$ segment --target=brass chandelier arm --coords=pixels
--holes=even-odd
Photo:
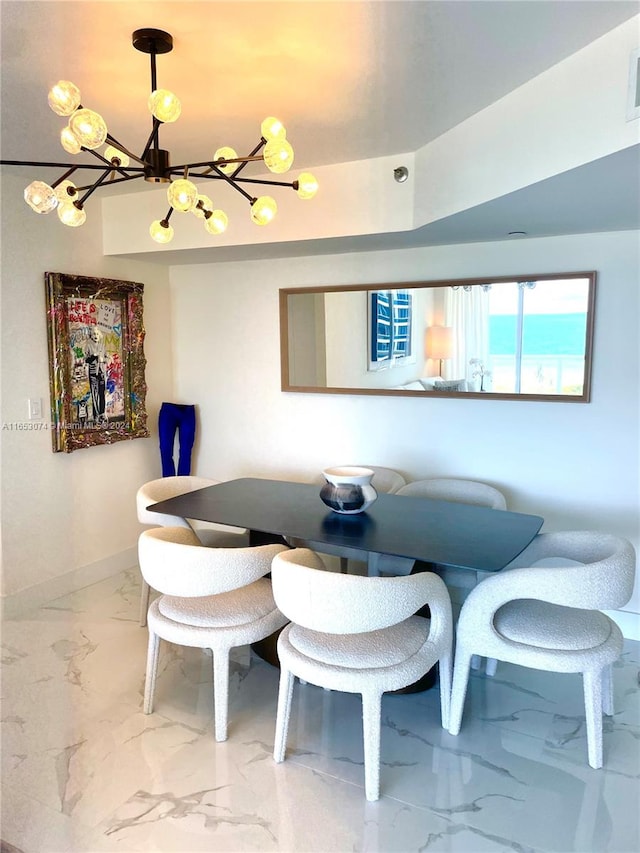
[[[280,186],[294,188],[297,181],[291,182],[277,181],[265,179],[238,178],[234,178],[233,175],[229,176],[221,176],[217,174],[209,174],[205,173],[191,174],[191,179],[200,179],[217,180],[223,177],[228,181],[233,182],[259,184],[275,186]]]
[[[94,170],[102,170],[104,166],[93,164],[75,164],[56,162],[22,161],[17,160],[0,160],[0,165],[31,166],[36,167],[67,168],[69,171],[55,181],[55,186],[76,170],[85,169]],[[144,177],[145,169],[141,167],[126,167],[126,169],[115,167],[111,164],[111,170],[116,169],[121,172],[137,172],[132,175],[128,174],[109,182],[111,184]],[[211,164],[207,172],[215,170],[217,174],[209,174],[205,172],[191,175],[192,178],[200,178],[217,180],[222,179],[232,184],[235,179],[233,175],[227,176]],[[238,182],[293,187],[295,182],[274,181],[263,179],[237,178]],[[183,174],[185,166],[171,167],[171,174]],[[202,165],[210,165],[206,163],[189,165],[185,168],[196,168]],[[101,158],[105,163],[109,162],[105,158]],[[253,160],[261,159],[253,156]],[[123,153],[130,153],[123,150]]]
[[[73,166],[64,173],[55,181],[51,185],[53,189],[54,189],[65,180],[79,168],[78,166]]]
[[[107,160],[99,155],[97,155],[104,163],[100,165],[94,164],[76,164],[56,162],[25,161],[13,160],[0,160],[0,165],[25,166],[29,166],[47,168],[63,168],[67,170],[51,184],[52,188],[56,187],[70,176],[70,175],[79,170],[103,171],[105,167],[103,164],[109,164],[109,172],[119,170],[125,177],[116,178],[109,182],[109,184],[132,180],[137,178],[144,177],[145,171],[142,167],[127,167],[126,172],[124,169],[116,167]],[[77,187],[79,193],[94,185],[90,184],[82,187]],[[127,174],[130,172],[135,172],[135,174]]]
[[[107,133],[106,139],[115,147],[121,151],[132,159],[141,164],[141,166],[147,166],[149,165],[145,160],[134,154],[124,146],[117,140],[111,134]]]
[[[116,171],[124,177],[129,177],[128,173],[128,167],[119,166],[114,164],[111,160],[109,160],[93,149],[90,153],[91,153],[100,160],[104,164],[110,167],[110,171]],[[138,169],[136,170],[142,173],[145,171],[142,169]]]
[[[254,149],[250,152],[249,157],[254,157],[261,148],[266,144],[266,140],[262,136],[260,141]],[[245,159],[232,174],[230,177],[234,180],[241,170],[244,169],[248,162],[251,162],[247,159]]]
[[[229,176],[225,174],[216,166],[212,164],[211,167],[216,174],[216,176],[223,179],[231,186],[253,204],[255,198],[245,191]],[[192,177],[198,177],[197,175]]]
[[[263,156],[255,156],[260,149],[266,144],[266,140],[262,136],[260,141],[250,153],[245,157],[229,159],[227,158],[221,163],[224,165],[236,162],[240,164],[236,170],[229,176],[233,179],[238,175],[240,171],[246,167],[247,163],[262,160]],[[212,171],[213,163],[202,163],[200,164],[192,164],[192,167],[196,168],[203,165],[207,165],[208,169],[200,176],[204,176]]]
[[[158,137],[159,126],[163,123],[153,116],[153,128],[142,153],[140,162],[144,162],[152,145],[158,146],[159,142]]]
[[[186,169],[190,170],[196,168],[207,167],[209,171],[213,170],[225,165],[235,163],[239,163],[243,166],[250,162],[263,161],[262,156],[255,156],[249,155],[245,157],[227,158],[217,161],[207,161],[171,166],[171,170],[177,172]],[[234,174],[225,177],[232,179]]]
[[[140,171],[136,174],[125,177],[115,178],[109,181],[108,184],[110,186],[118,183],[125,182],[137,179],[144,177],[144,170],[138,170]],[[94,185],[85,185],[87,186],[77,187],[78,192],[82,192],[88,189]]]
[[[74,204],[77,208],[82,209],[85,202],[89,197],[105,180],[113,169],[112,167],[105,170],[98,180],[93,184],[81,198],[77,200]]]
[[[243,183],[262,184],[264,185],[279,186],[294,188],[294,182],[276,181],[275,180],[251,178],[238,178],[237,180]]]
[[[6,165],[25,166],[76,169],[102,170],[104,166],[91,164],[76,164],[56,162],[31,161],[11,160],[0,160],[0,165]]]

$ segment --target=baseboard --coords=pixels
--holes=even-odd
[[[49,579],[12,595],[1,598],[2,618],[13,618],[58,598],[103,580],[127,569],[137,566],[137,547],[133,547],[90,564],[73,570],[60,576]]]

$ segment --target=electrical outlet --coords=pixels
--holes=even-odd
[[[29,398],[28,401],[28,416],[29,420],[38,420],[42,419],[42,403],[41,398]]]

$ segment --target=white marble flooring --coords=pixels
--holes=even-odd
[[[210,660],[202,651],[164,646],[154,715],[141,714],[147,632],[137,625],[139,577],[135,569],[4,621],[2,628],[2,839],[25,853],[90,851],[285,851],[292,853],[343,851],[520,851],[608,851],[626,853],[640,849],[639,818],[640,729],[638,724],[640,643],[629,642],[615,672],[616,715],[606,721],[604,769],[595,771],[587,763],[580,676],[541,673],[501,663],[494,679],[474,674],[461,734],[454,738],[439,727],[437,688],[421,694],[386,696],[383,702],[381,800],[370,804],[365,801],[359,697],[296,685],[287,761],[276,766],[272,754],[278,671],[241,649],[232,671],[229,741],[216,745],[213,736]]]

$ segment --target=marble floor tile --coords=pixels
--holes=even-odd
[[[214,742],[211,658],[206,652],[163,644],[154,714],[141,714],[148,632],[138,626],[139,572],[131,570],[4,621],[2,628],[2,839],[25,853],[70,853],[160,851],[279,851],[289,853],[446,851],[450,853],[544,853],[630,853],[640,848],[638,802],[640,798],[639,643],[628,641],[615,671],[616,713],[605,721],[605,767],[597,772],[587,765],[581,678],[500,664],[494,679],[477,672],[471,677],[461,732],[454,738],[441,728],[438,687],[422,693],[384,696],[382,709],[381,798],[376,804],[365,801],[360,697],[296,683],[286,761],[276,766],[272,757],[279,672],[244,648],[234,652],[230,676],[229,741]]]

